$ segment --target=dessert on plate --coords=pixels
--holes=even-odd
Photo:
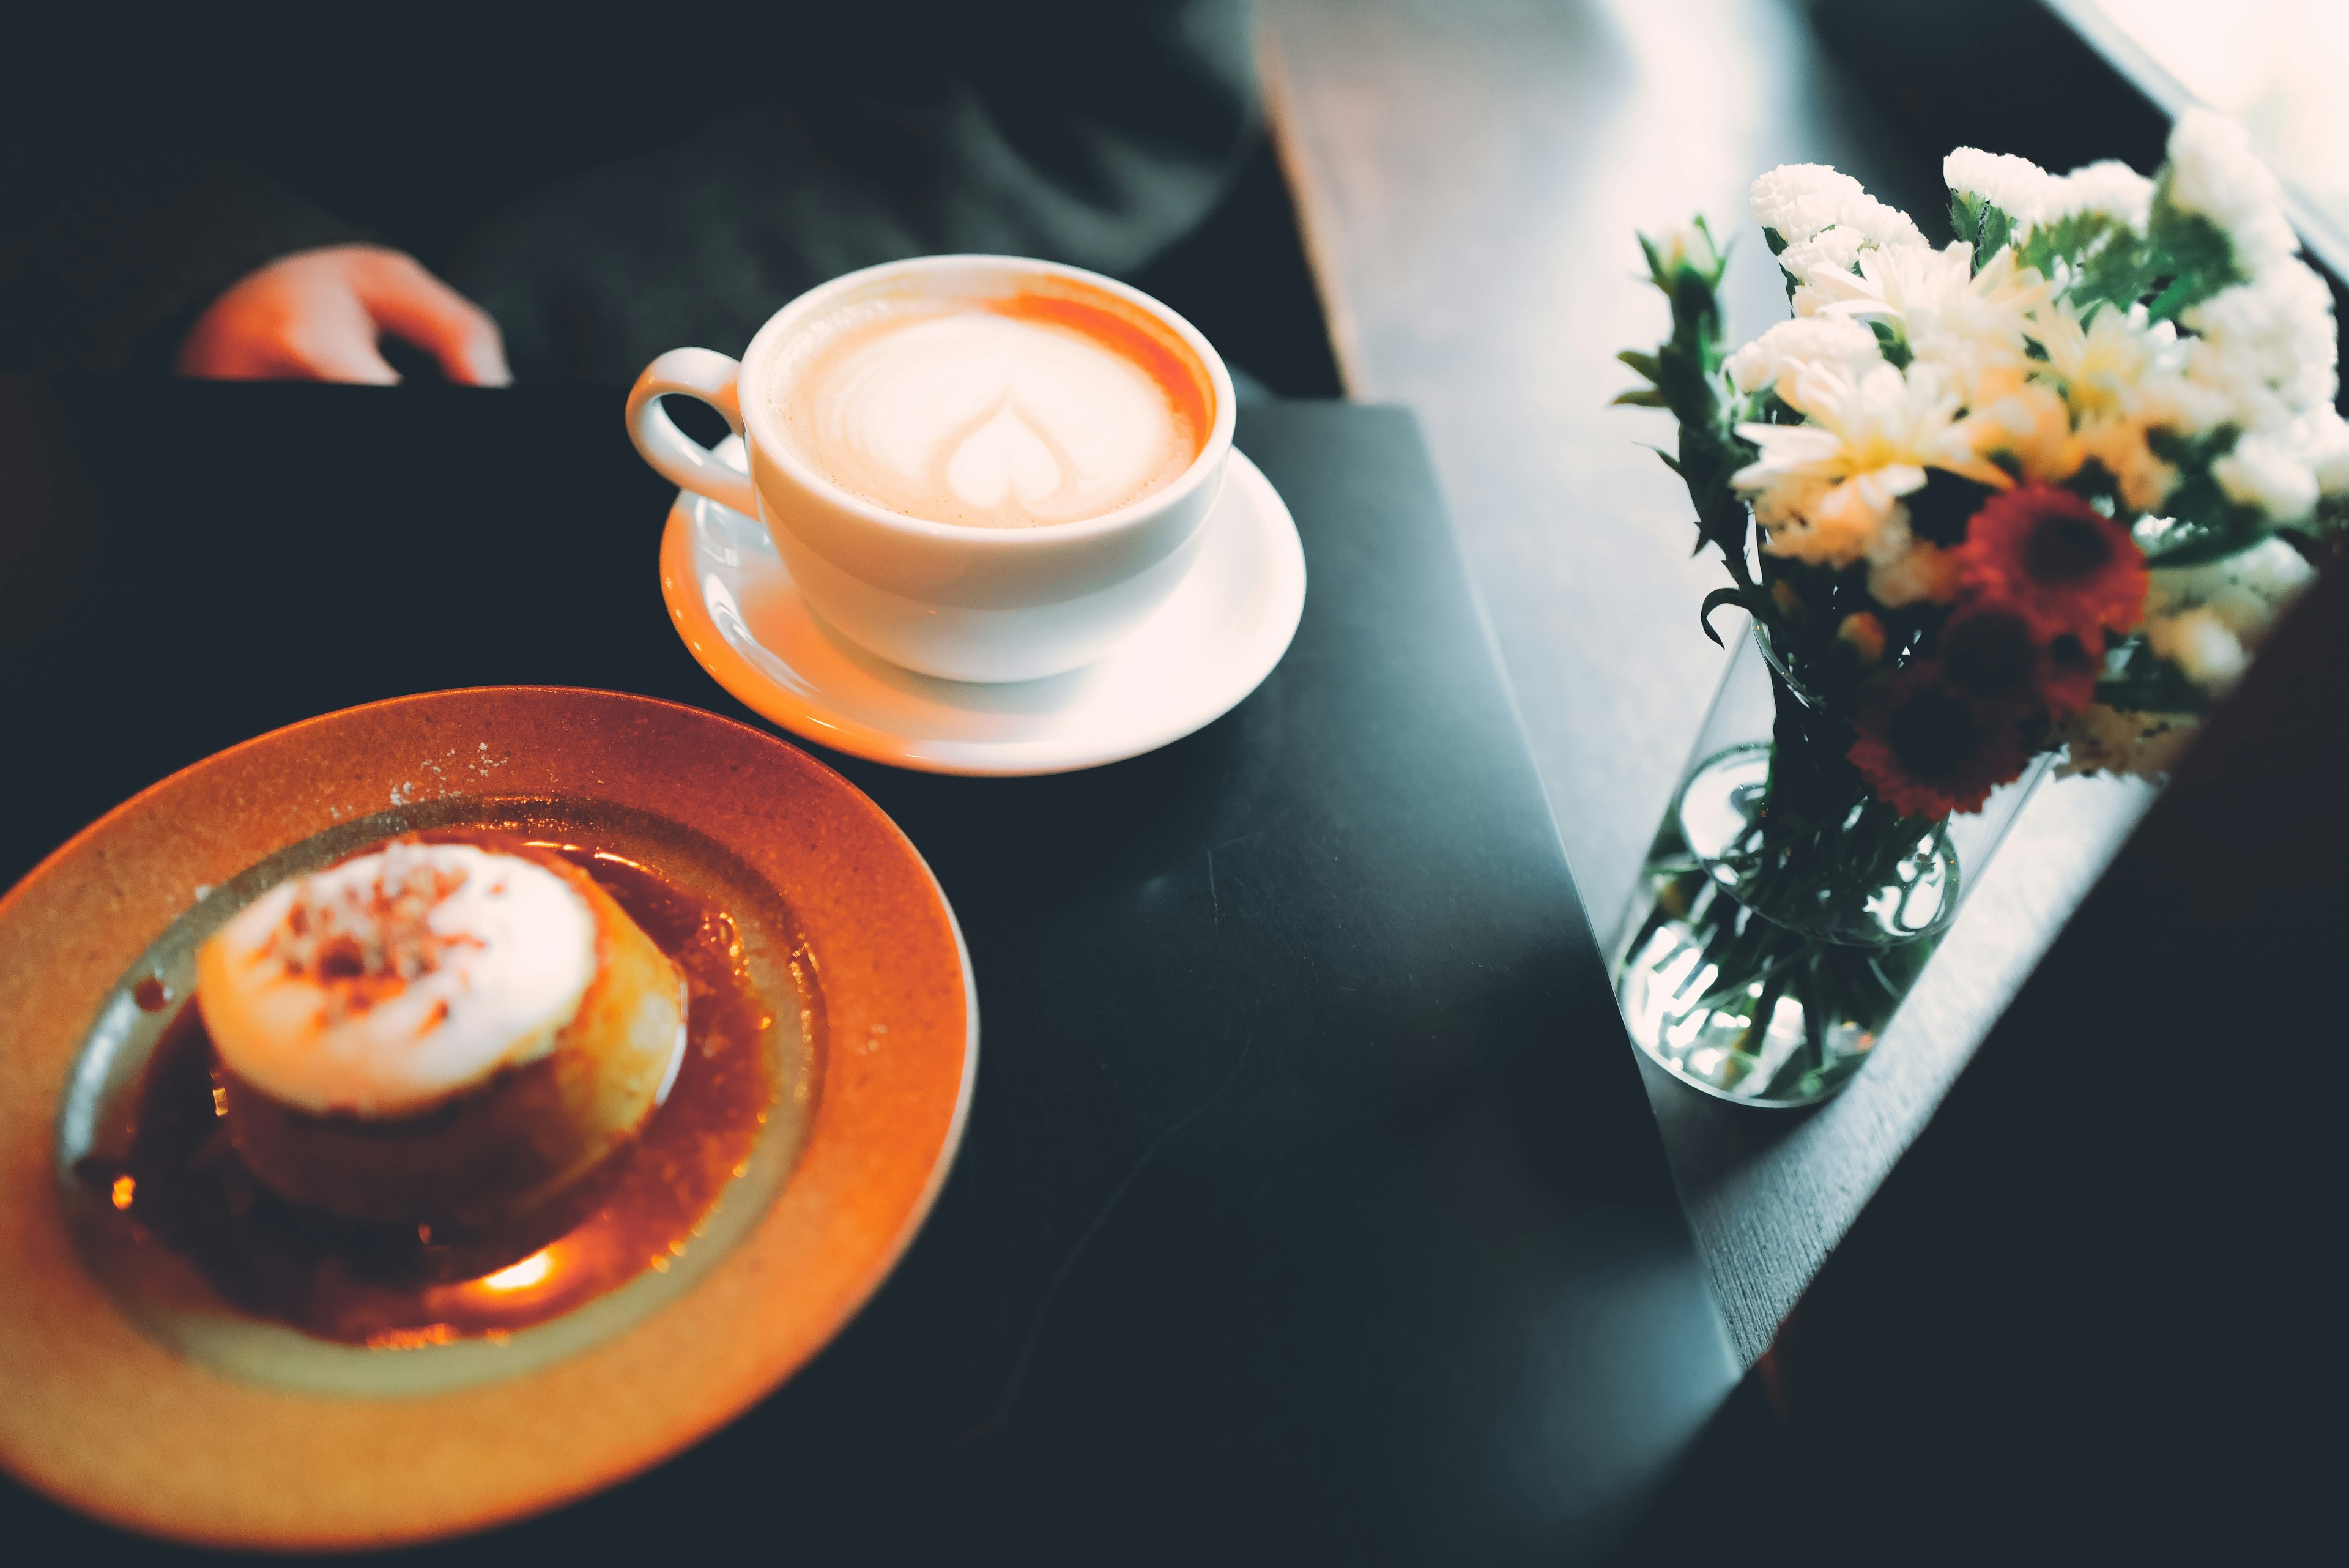
[[[220,1298],[252,1316],[344,1344],[401,1349],[527,1328],[674,1263],[709,1232],[721,1193],[750,1170],[803,1039],[771,999],[798,971],[775,972],[777,916],[683,840],[610,824],[546,820],[414,830],[273,885],[187,951],[191,994],[157,1033],[136,1078],[72,1168],[106,1210],[96,1253],[135,1297],[164,1303],[173,1271],[148,1244],[191,1263]],[[171,1005],[171,988],[150,973],[129,999],[149,1014]],[[797,1137],[795,1113],[772,1128],[781,1150]]]
[[[195,1003],[216,1054],[214,1104],[244,1168],[285,1200],[351,1220],[473,1228],[499,1225],[540,1209],[628,1143],[670,1091],[686,1047],[687,984],[678,967],[593,877],[559,856],[517,842],[480,835],[471,843],[396,838],[272,889],[211,936],[197,954]]]

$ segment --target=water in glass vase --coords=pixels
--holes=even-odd
[[[1750,632],[1735,651],[1692,753],[1695,760],[1664,814],[1612,950],[1617,991],[1630,1033],[1643,1053],[1684,1082],[1725,1100],[1775,1107],[1807,1105],[1835,1095],[1868,1060],[1956,915],[1969,879],[1977,878],[2045,767],[2044,760],[1992,794],[1981,812],[1938,819],[1903,816],[1870,793],[1845,756],[1851,734],[1775,668],[1762,639]]]
[[[1875,802],[1855,801],[1839,820],[1801,826],[1771,810],[1771,742],[1756,741],[1724,749],[1694,770],[1651,846],[1617,959],[1618,992],[1634,1040],[1664,1067],[1697,1087],[1742,1103],[1795,1106],[1828,1097],[1861,1065],[1930,955],[1957,903],[1959,865],[1941,826],[1900,819]]]

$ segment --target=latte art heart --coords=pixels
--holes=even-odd
[[[963,505],[994,511],[1014,498],[1030,512],[1047,506],[1068,484],[1070,465],[1062,459],[1063,447],[1030,423],[1025,410],[1008,400],[978,428],[951,440],[945,469],[946,487]]]
[[[1204,422],[1199,395],[1170,350],[1099,308],[1055,299],[1034,307],[1015,302],[858,304],[812,326],[778,379],[776,404],[801,455],[842,489],[907,516],[978,526],[1034,526],[1098,516],[1130,504],[1180,476],[1196,455]]]

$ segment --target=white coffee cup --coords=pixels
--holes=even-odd
[[[762,522],[806,603],[830,627],[881,658],[926,674],[964,681],[1009,682],[1058,674],[1097,659],[1168,597],[1191,563],[1204,522],[1219,496],[1236,414],[1229,372],[1207,339],[1169,307],[1113,279],[1057,264],[1003,255],[937,255],[886,264],[841,276],[796,298],[761,327],[740,361],[706,348],[675,348],[651,362],[630,392],[626,414],[630,437],[651,467],[684,488]],[[804,327],[863,298],[1004,299],[1039,279],[1064,279],[1125,300],[1178,336],[1205,369],[1213,389],[1208,434],[1187,469],[1133,504],[1092,517],[1026,527],[988,527],[926,520],[872,503],[827,480],[783,436],[768,389],[777,352]],[[744,440],[750,459],[747,477],[681,433],[657,400],[678,392],[710,404]]]

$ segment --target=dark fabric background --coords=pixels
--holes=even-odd
[[[1001,0],[986,5],[884,0],[852,6],[719,4],[621,26],[570,11],[529,20],[418,8],[255,21],[204,13],[79,12],[24,22],[0,51],[0,368],[101,370],[165,365],[190,321],[227,285],[268,259],[308,246],[367,239],[409,250],[499,318],[518,378],[626,381],[657,352],[688,342],[738,352],[760,322],[799,292],[844,270],[905,255],[951,250],[1035,254],[1127,276],[1147,272],[1261,179],[1260,131],[1240,0]],[[1276,224],[1255,255],[1295,315],[1301,269]],[[1311,362],[1281,390],[1335,391],[1316,320],[1311,333],[1283,327]]]

